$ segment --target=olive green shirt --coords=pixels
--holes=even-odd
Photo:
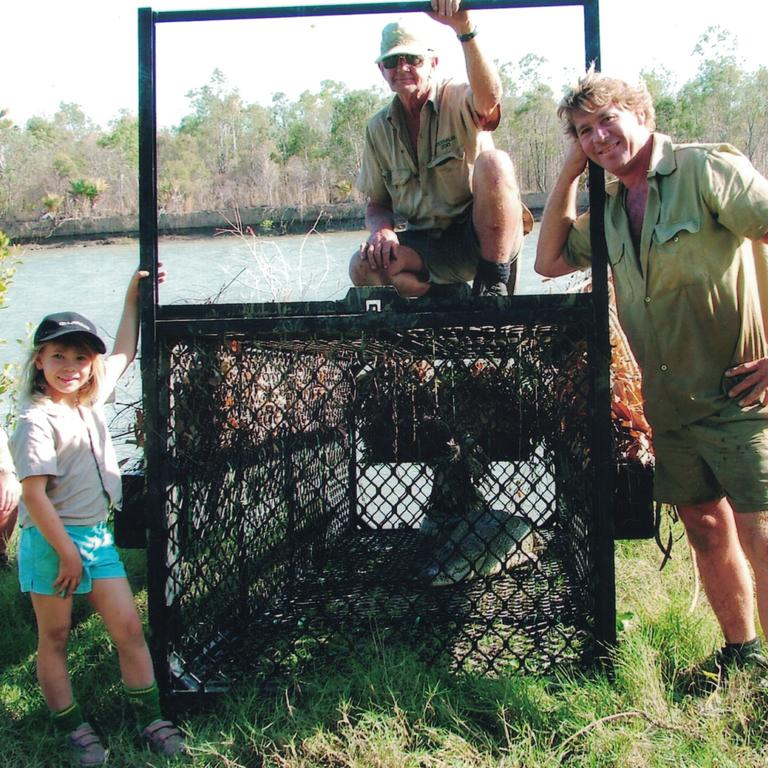
[[[648,173],[648,192],[639,253],[635,252],[625,205],[625,187],[615,180],[607,185],[605,231],[620,321],[642,371],[646,416],[656,432],[672,430],[720,411],[729,401],[722,389],[724,370],[741,362],[768,356],[757,275],[765,279],[765,250],[752,245],[768,232],[768,181],[731,145],[675,145],[668,136],[656,133]],[[591,258],[588,212],[577,219],[569,234],[563,256],[572,266],[587,267]],[[752,416],[758,411],[768,416],[768,407],[749,409]]]
[[[433,85],[427,101],[421,111],[417,155],[413,152],[400,100],[396,97],[370,120],[367,126],[364,153],[356,186],[372,202],[391,206],[396,215],[406,220],[408,230],[446,229],[454,219],[468,209],[472,202],[471,180],[474,162],[479,152],[495,148],[489,130],[496,129],[498,122],[485,125],[474,109],[470,85],[447,80]]]

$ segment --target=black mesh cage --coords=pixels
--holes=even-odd
[[[274,317],[268,305],[214,320],[190,318],[180,333],[179,323],[159,324],[160,381],[158,391],[165,433],[158,434],[160,493],[151,524],[150,570],[158,576],[150,601],[155,657],[166,667],[164,679],[171,692],[219,692],[245,672],[269,676],[331,646],[354,650],[363,635],[412,643],[425,657],[458,668],[489,672],[546,670],[556,663],[589,661],[596,654],[600,579],[596,554],[611,541],[596,523],[589,298],[569,296],[552,312],[510,311],[507,301],[466,300],[458,310],[431,309],[428,301],[400,302],[397,311],[357,312],[354,301],[295,308],[284,304]]]

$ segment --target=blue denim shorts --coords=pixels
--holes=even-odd
[[[113,535],[106,522],[101,522],[91,526],[65,526],[66,531],[78,549],[83,563],[83,571],[80,583],[73,594],[88,594],[91,590],[93,580],[126,577],[126,572],[114,543]],[[45,595],[53,595],[58,594],[53,585],[59,570],[59,556],[36,527],[26,527],[21,530],[17,556],[21,591]]]

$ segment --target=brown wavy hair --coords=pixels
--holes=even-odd
[[[641,112],[645,114],[645,125],[649,131],[654,131],[656,127],[655,111],[651,96],[645,83],[641,81],[634,87],[622,80],[608,77],[595,70],[593,64],[576,84],[565,93],[558,106],[557,113],[565,128],[565,132],[572,136],[576,136],[573,118],[575,112],[592,113],[607,106],[614,105],[637,114]]]

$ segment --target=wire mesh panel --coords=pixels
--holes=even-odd
[[[233,319],[213,324],[190,321],[184,334],[177,328],[161,343],[163,400],[167,408],[161,542],[149,566],[163,572],[163,604],[153,606],[153,628],[173,691],[217,692],[248,670],[267,676],[340,641],[354,649],[362,635],[413,643],[427,658],[453,667],[491,672],[546,669],[557,663],[589,660],[596,651],[595,621],[599,583],[595,555],[598,540],[593,505],[592,423],[588,313],[572,312],[558,321],[510,322],[508,312],[479,312],[471,301],[466,312],[330,316],[261,322],[255,326]]]

